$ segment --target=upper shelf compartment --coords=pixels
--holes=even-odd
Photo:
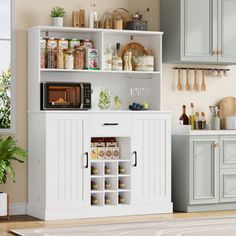
[[[97,73],[130,74],[159,74],[161,70],[161,66],[162,36],[163,32],[147,31],[138,31],[118,30],[96,29],[81,28],[65,27],[39,26],[28,29],[28,31],[39,31],[39,38],[70,39],[76,39],[81,41],[88,40],[92,40],[94,48],[98,50],[99,57],[98,58],[99,69],[94,71],[94,70],[81,69],[76,67],[64,70],[63,68],[51,67],[46,66],[41,68],[40,72],[74,72]],[[115,47],[116,43],[120,45],[119,56],[121,56],[123,60],[123,71],[107,69],[105,63],[107,60],[105,57],[105,52],[109,47],[114,52]],[[138,69],[134,64],[135,56],[136,58],[148,54],[153,56],[152,65],[152,69]],[[125,65],[124,58],[125,52],[129,52],[127,51],[132,51],[132,60],[133,66],[132,70],[125,70],[124,65]],[[137,62],[138,66],[142,63]],[[40,48],[40,43],[38,43],[38,47]],[[140,45],[137,47],[133,46],[135,45]],[[141,61],[143,60],[139,58]],[[149,65],[145,68],[149,67]]]

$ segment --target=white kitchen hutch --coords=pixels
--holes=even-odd
[[[162,85],[162,32],[125,31],[115,30],[45,27],[38,26],[28,30],[28,128],[29,136],[28,140],[29,150],[28,201],[27,214],[45,220],[67,219],[76,218],[168,213],[172,212],[171,191],[171,116],[169,112],[162,111],[161,101]],[[100,53],[100,71],[76,70],[40,69],[40,38],[45,36],[57,38],[65,38],[92,39]],[[92,84],[92,109],[88,111],[40,111],[40,82],[88,82]],[[125,45],[131,42],[137,42],[153,50],[155,58],[155,72],[146,72],[104,71],[103,66],[103,51],[108,44],[115,43]],[[116,137],[120,147],[120,160],[95,160],[90,158],[92,137]],[[100,111],[97,107],[99,91],[105,88],[109,89],[113,96],[118,95],[122,100],[122,110],[116,111],[112,109],[105,111]],[[128,105],[134,101],[139,102],[146,102],[150,104],[151,110],[147,111],[128,111]],[[112,188],[107,191],[103,185],[108,178],[112,184]],[[97,182],[100,188],[95,191],[91,190],[91,181]],[[100,171],[95,177],[91,173],[91,166],[95,166]],[[127,173],[119,174],[119,165],[124,165]],[[98,203],[95,207],[91,203],[91,196],[98,198]],[[118,180],[125,182],[125,189],[119,189]],[[112,171],[107,176],[104,170],[107,165]],[[119,200],[120,195],[126,200],[120,204]],[[107,195],[111,201],[107,205],[105,199]]]

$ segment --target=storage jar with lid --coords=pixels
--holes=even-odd
[[[79,46],[80,47],[76,47],[74,53],[74,63],[75,69],[84,69],[85,67],[85,49],[83,47]]]
[[[73,49],[69,49],[65,51],[65,69],[73,69],[74,67],[74,60]]]

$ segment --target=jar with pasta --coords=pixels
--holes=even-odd
[[[54,48],[47,47],[47,68],[52,69],[57,69],[57,50],[58,49]]]
[[[56,47],[57,53],[57,69],[64,69],[64,50],[62,48],[58,47],[57,49]]]
[[[72,49],[68,49],[67,51],[66,49],[65,56],[65,69],[70,69],[70,70],[74,69],[74,58],[73,51]]]
[[[85,65],[85,50],[84,48],[80,46],[81,47],[77,47],[75,48],[74,57],[74,65],[75,69],[84,69]]]

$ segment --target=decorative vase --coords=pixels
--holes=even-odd
[[[63,17],[52,17],[53,26],[59,27],[63,27]]]

